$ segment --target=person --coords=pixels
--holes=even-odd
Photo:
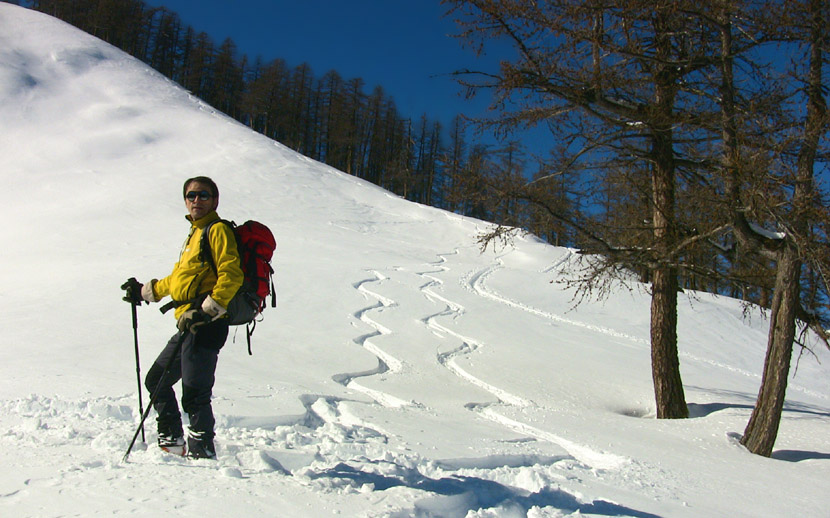
[[[174,302],[178,330],[163,349],[146,375],[145,385],[155,399],[154,408],[157,412],[158,446],[166,451],[194,458],[214,459],[216,455],[214,444],[214,418],[211,401],[219,352],[227,339],[229,327],[225,313],[228,304],[242,284],[243,278],[235,238],[231,227],[223,224],[211,225],[208,238],[215,268],[200,256],[202,233],[209,223],[220,219],[216,211],[219,201],[219,189],[209,177],[199,176],[186,180],[183,189],[184,201],[191,227],[182,249],[170,275],[159,280],[155,279],[140,285],[140,298],[148,303],[157,302],[169,295]],[[182,421],[173,385],[182,380],[181,408],[189,415],[189,424],[185,443]],[[170,368],[165,375],[164,368],[169,362]]]

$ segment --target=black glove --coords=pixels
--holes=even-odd
[[[182,332],[189,331],[194,334],[198,331],[200,327],[211,321],[211,316],[198,309],[189,309],[180,316],[177,323],[178,330]]]
[[[135,278],[131,278],[120,287],[125,291],[125,295],[122,300],[135,305],[140,305],[143,300],[141,295],[142,285]]]

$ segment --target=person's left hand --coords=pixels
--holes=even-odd
[[[203,302],[201,306],[201,310],[205,313],[211,316],[213,320],[217,319],[226,313],[226,308],[223,307],[218,303],[209,295],[208,295]]]

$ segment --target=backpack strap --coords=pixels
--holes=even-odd
[[[222,219],[217,219],[206,224],[200,239],[200,246],[199,259],[209,264],[215,273],[218,275],[218,271],[212,254],[212,250],[210,246],[209,236],[210,230],[214,224],[221,222],[229,226],[232,231],[235,227],[234,223],[230,221]]]
[[[207,262],[218,276],[218,271],[213,258],[212,251],[209,240],[209,233],[211,228],[215,223],[220,222],[227,224],[231,229],[235,228],[232,222],[222,219],[218,219],[207,223],[202,233],[200,240],[200,246],[199,259],[203,262]],[[177,308],[183,305],[196,303],[204,300],[205,295],[201,295],[188,300],[180,301],[172,300],[160,307],[160,311],[163,315],[172,309]]]
[[[251,342],[251,338],[256,326],[256,318],[252,322],[246,325],[247,346],[249,355],[252,355]]]

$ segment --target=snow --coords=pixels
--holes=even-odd
[[[131,57],[48,16],[0,2],[0,212],[4,247],[0,276],[0,514],[4,516],[339,516],[381,517],[746,516],[827,516],[830,502],[830,353],[818,345],[797,360],[773,458],[751,455],[738,443],[758,392],[766,344],[767,315],[730,299],[692,292],[682,295],[678,321],[681,368],[692,419],[655,420],[648,339],[649,300],[645,286],[616,289],[608,299],[573,306],[573,293],[556,282],[576,270],[576,253],[528,238],[517,239],[514,248],[479,253],[475,238],[488,224],[402,200],[381,189],[302,156],[235,123]],[[270,226],[279,241],[275,261],[279,308],[267,310],[253,337],[253,357],[247,355],[244,333],[230,339],[221,353],[214,392],[218,461],[190,461],[163,455],[156,447],[153,417],[127,462],[121,460],[140,419],[130,307],[121,300],[120,285],[132,275],[143,281],[168,274],[187,231],[180,189],[184,178],[202,173],[214,177],[221,190],[220,215],[240,222],[254,217]],[[141,374],[145,374],[174,329],[174,320],[145,305],[138,310]]]
[[[750,221],[749,225],[752,231],[768,239],[775,240],[783,240],[786,236],[784,232],[776,232],[770,231]]]

